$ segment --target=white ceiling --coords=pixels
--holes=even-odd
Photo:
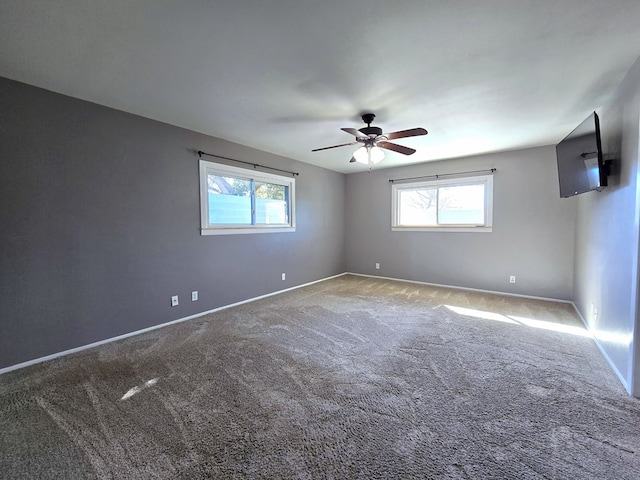
[[[311,149],[352,141],[339,127],[363,127],[360,114],[369,110],[377,115],[375,124],[386,132],[424,126],[430,135],[396,141],[419,150],[411,157],[389,152],[378,168],[474,154],[556,144],[593,110],[599,108],[640,54],[640,0],[411,0],[379,1],[375,0],[0,0],[0,75],[341,172],[355,172],[367,167],[348,162],[356,146],[311,153]]]

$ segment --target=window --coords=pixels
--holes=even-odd
[[[488,175],[471,177],[462,177],[395,184],[392,185],[392,231],[467,231],[488,232],[492,231],[493,175]]]
[[[202,235],[234,234],[274,232],[295,232],[294,198],[295,190],[295,179],[277,175],[228,166],[200,160],[201,226]]]

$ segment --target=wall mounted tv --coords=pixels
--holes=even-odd
[[[595,190],[599,190],[607,185],[607,166],[604,161],[602,153],[599,120],[598,115],[594,112],[559,143],[556,147],[560,192],[560,196],[564,198]]]

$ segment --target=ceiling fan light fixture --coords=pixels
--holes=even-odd
[[[368,147],[364,146],[355,151],[353,158],[358,162],[366,165],[379,163],[384,157],[384,152],[378,147]]]

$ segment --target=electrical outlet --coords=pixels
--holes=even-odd
[[[376,263],[375,266],[376,269],[380,269],[380,263]]]
[[[509,282],[515,284],[516,282],[516,277],[515,275],[511,275],[509,278]]]
[[[286,280],[286,273],[282,273],[282,277],[281,277],[283,281]]]
[[[193,301],[197,301],[198,299],[198,291],[192,291],[191,296],[191,300]]]
[[[179,305],[178,295],[171,297],[171,306],[174,307]]]

